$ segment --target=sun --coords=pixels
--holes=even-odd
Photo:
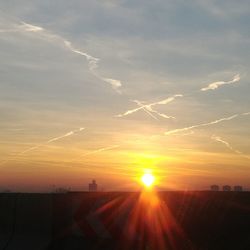
[[[151,187],[153,184],[155,180],[154,176],[150,173],[145,173],[141,178],[142,183],[147,187]]]

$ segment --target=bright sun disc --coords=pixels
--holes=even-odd
[[[152,186],[153,182],[154,184],[154,179],[155,179],[153,175],[149,173],[145,173],[142,177],[141,179],[143,183],[146,187],[148,187]]]

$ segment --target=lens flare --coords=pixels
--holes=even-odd
[[[141,178],[142,183],[147,187],[151,187],[153,184],[155,180],[154,176],[153,175],[149,173],[145,173]]]

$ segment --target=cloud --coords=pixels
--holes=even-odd
[[[23,24],[19,26],[25,30],[25,31],[30,32],[36,32],[45,31],[44,28],[43,28],[39,26],[32,25],[24,22],[21,23]]]
[[[240,81],[240,79],[241,79],[239,74],[238,74],[234,76],[233,80],[229,81],[221,81],[210,83],[208,86],[201,89],[200,90],[202,91],[213,90],[218,88],[219,86],[224,85],[236,83]]]
[[[8,29],[0,30],[0,32],[30,32],[40,36],[40,37],[49,41],[54,41],[52,42],[61,44],[73,53],[77,54],[84,57],[88,62],[88,67],[90,71],[94,76],[103,81],[110,84],[113,89],[118,93],[120,94],[121,92],[120,87],[122,87],[122,84],[120,80],[109,78],[104,77],[97,72],[98,67],[99,67],[98,63],[100,62],[100,58],[97,58],[87,53],[75,48],[70,41],[69,41],[63,37],[52,32],[42,27],[27,23],[22,21],[21,24],[16,25],[15,24],[13,29]]]
[[[165,114],[159,112],[153,109],[149,106],[149,108],[147,105],[146,110],[152,113],[156,113],[157,115],[166,119],[177,119],[173,116],[169,116]]]
[[[21,155],[22,155],[33,150],[38,148],[42,146],[44,146],[48,144],[59,140],[73,135],[79,132],[80,132],[86,128],[82,128],[82,127],[76,130],[71,131],[66,133],[65,134],[58,137],[53,138],[44,143],[40,144],[39,144],[36,146],[30,148],[18,154]]]
[[[84,130],[86,128],[80,128],[77,130],[71,131],[61,136],[53,138],[46,142],[49,143],[54,142],[61,139],[75,134]]]
[[[13,158],[3,161],[0,165],[3,165],[11,160],[13,160],[17,158],[17,157],[25,154],[39,148],[47,145],[51,143],[62,139],[73,135],[78,133],[84,130],[85,128],[82,127],[80,128],[79,129],[68,132],[63,135],[56,137],[52,138],[45,142],[29,148],[15,155]]]
[[[122,84],[120,80],[116,80],[111,78],[102,78],[102,80],[112,85],[112,87],[116,90],[122,86]]]
[[[231,145],[227,142],[221,139],[221,137],[213,135],[212,134],[211,139],[216,141],[219,142],[223,143],[228,148],[232,151],[239,153],[242,153],[239,151],[235,151]]]
[[[237,117],[241,116],[250,115],[250,112],[245,113],[237,114],[227,117],[221,118],[217,120],[211,121],[212,122],[205,123],[194,125],[188,127],[167,131],[163,134],[167,135],[178,134],[181,132],[188,131],[196,128],[208,126],[216,124],[224,121],[228,121],[236,118]]]
[[[66,47],[67,48],[72,52],[80,55],[85,57],[89,64],[89,69],[92,73],[96,73],[93,71],[98,68],[98,63],[100,59],[92,56],[88,54],[85,52],[78,50],[77,49],[73,47],[72,43],[70,41],[66,40],[63,39],[64,44]]]
[[[106,78],[100,75],[96,70],[97,68],[98,70],[98,64],[100,60],[99,58],[94,57],[90,55],[85,52],[83,52],[74,48],[71,42],[67,40],[64,40],[64,45],[72,52],[80,55],[85,57],[88,62],[90,72],[96,77],[101,80],[111,85],[111,86],[117,93],[121,94],[121,90],[118,88],[122,87],[122,84],[120,80],[118,80],[110,78]]]
[[[177,135],[180,136],[184,136],[193,135],[194,133],[195,132],[191,130],[191,131],[185,133],[179,134]]]
[[[238,150],[235,150],[228,142],[224,140],[220,137],[218,136],[212,135],[211,139],[215,141],[219,142],[223,144],[229,149],[233,152],[240,155],[245,158],[250,159],[250,157],[246,155],[242,152]]]
[[[176,117],[166,115],[159,112],[151,108],[156,105],[164,105],[169,103],[173,101],[178,97],[183,97],[183,95],[179,94],[178,94],[171,97],[164,99],[160,101],[148,104],[146,104],[146,105],[141,102],[137,100],[133,100],[133,102],[138,103],[136,104],[140,106],[139,107],[131,110],[129,110],[121,114],[116,115],[116,117],[123,117],[131,114],[136,112],[140,110],[143,110],[148,113],[148,112],[152,114],[152,113],[156,113],[159,116],[167,119],[172,118],[174,119]],[[158,118],[153,117],[156,119]]]
[[[143,104],[139,101],[137,100],[133,100],[133,102],[135,102],[140,108],[141,106],[143,111],[144,110],[147,114],[153,118],[153,119],[158,120],[151,112],[150,110],[149,112],[148,108],[145,108]]]
[[[175,97],[183,97],[182,93],[171,97],[165,99],[161,101],[148,104],[144,104],[140,101],[136,100],[132,100],[140,107],[134,109],[128,110],[125,112],[121,114],[116,115],[116,117],[123,117],[134,113],[140,110],[143,110],[155,119],[157,120],[157,119],[154,115],[153,117],[152,113],[158,114],[157,115],[166,119],[175,119],[175,117],[173,116],[169,116],[165,114],[161,113],[154,109],[152,107],[156,105],[162,105],[167,104],[171,102],[177,98]],[[223,85],[236,83],[240,81],[240,79],[241,79],[239,74],[236,74],[232,80],[230,81],[222,81],[214,82],[208,85],[208,86],[201,89],[199,90],[204,91],[217,89],[219,86]]]
[[[114,145],[112,146],[100,148],[96,150],[86,153],[83,154],[79,157],[73,160],[74,161],[76,161],[82,158],[83,157],[94,154],[105,151],[114,149],[115,148],[119,147],[119,145]]]

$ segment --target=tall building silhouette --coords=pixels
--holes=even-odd
[[[227,185],[224,185],[222,188],[223,191],[231,191],[231,186]]]
[[[244,190],[243,189],[242,186],[238,185],[234,186],[234,191],[240,192]]]
[[[211,185],[210,189],[211,187],[211,191],[219,191],[219,186],[217,185]]]
[[[92,192],[96,192],[98,187],[95,180],[92,180],[92,183],[89,184],[89,191]]]

